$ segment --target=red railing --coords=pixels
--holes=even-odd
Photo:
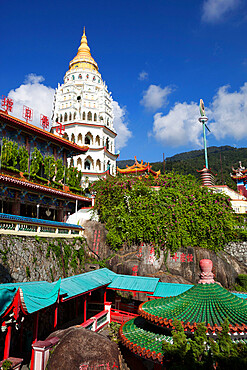
[[[129,320],[138,316],[137,314],[132,313],[124,311],[113,309],[111,309],[111,321],[118,322],[116,323],[121,323],[121,324]]]

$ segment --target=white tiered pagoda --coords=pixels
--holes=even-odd
[[[80,46],[76,55],[69,65],[69,69],[64,76],[64,82],[62,85],[58,84],[54,98],[54,104],[52,128],[53,132],[61,135],[71,141],[79,145],[87,145],[89,149],[86,156],[81,155],[73,157],[74,165],[83,172],[84,180],[93,181],[105,176],[107,172],[112,175],[116,175],[116,159],[118,156],[115,152],[115,141],[116,133],[113,126],[113,110],[111,93],[108,92],[107,87],[98,70],[98,66],[91,55],[84,29]]]

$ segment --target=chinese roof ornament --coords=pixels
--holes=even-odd
[[[131,166],[126,165],[126,167],[125,169],[121,169],[118,167],[117,166],[117,171],[122,174],[128,174],[139,175],[143,173],[147,173],[148,174],[150,173],[156,177],[158,177],[160,174],[160,170],[156,172],[153,169],[152,171],[152,166],[148,163],[143,163],[143,159],[140,163],[137,161],[136,155],[135,157],[135,161],[133,165]]]

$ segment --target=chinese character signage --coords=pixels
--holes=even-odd
[[[49,121],[48,117],[42,114],[40,116],[40,123],[44,130],[48,128],[49,128]]]
[[[59,135],[63,135],[63,133],[65,129],[64,124],[63,126],[60,122],[59,124],[60,125],[56,127],[56,131]]]
[[[30,120],[31,122],[33,118],[33,110],[30,108],[26,106],[23,106],[23,117],[26,121],[27,124]]]
[[[186,262],[188,263],[193,262],[193,255],[189,253],[176,252],[176,253],[173,254],[175,255],[170,255],[170,262],[184,263]]]
[[[1,106],[5,111],[7,113],[12,111],[13,105],[13,100],[5,96],[2,96]]]

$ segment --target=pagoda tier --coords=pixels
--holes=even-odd
[[[244,166],[243,168],[241,161],[239,161],[239,167],[236,169],[235,170],[232,166],[232,170],[234,174],[230,174],[231,178],[236,182],[237,186],[238,192],[245,197],[247,197],[247,170]]]
[[[213,186],[215,183],[215,176],[218,176],[215,174],[213,174],[211,170],[205,167],[201,170],[197,170],[198,174],[199,172],[201,176],[201,181],[203,186]]]

